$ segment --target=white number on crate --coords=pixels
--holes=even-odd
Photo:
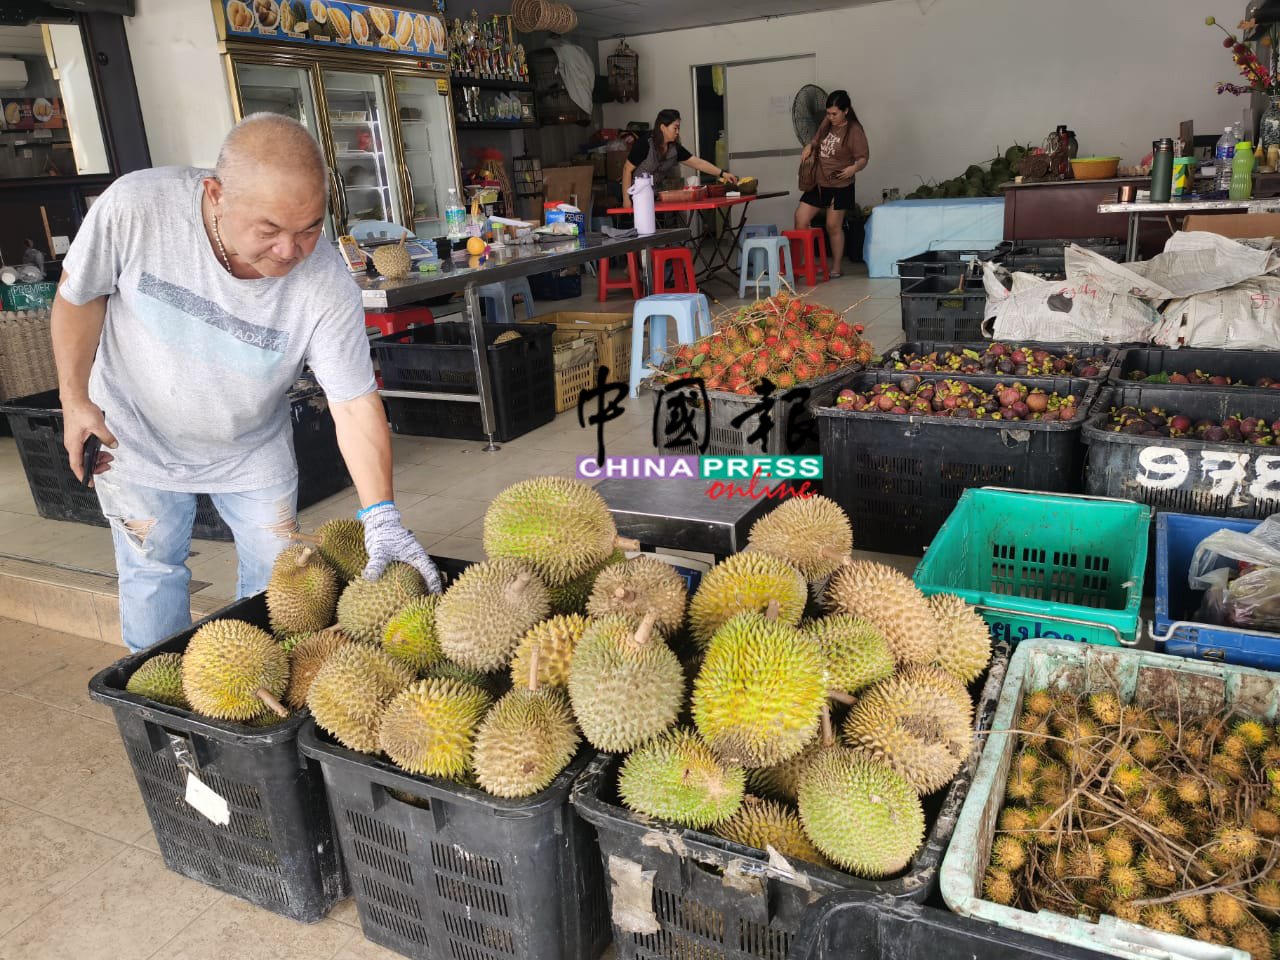
[[[1178,448],[1152,446],[1142,448],[1139,453],[1138,484],[1152,489],[1175,490],[1183,486],[1189,478],[1209,482],[1211,496],[1229,497],[1241,492],[1260,500],[1280,498],[1280,455],[1256,455],[1248,452],[1232,453],[1213,451],[1188,451]]]

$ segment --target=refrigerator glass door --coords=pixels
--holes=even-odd
[[[399,179],[395,175],[394,142],[383,75],[324,69],[323,78],[329,126],[332,132],[334,163],[348,218],[347,232],[362,224],[376,234],[378,224],[401,225],[403,218]]]
[[[450,103],[447,85],[442,95],[438,83],[449,83],[434,77],[397,74],[394,80],[404,154],[403,160],[411,193],[412,229],[417,236],[427,238],[445,235],[444,214],[449,189],[457,187],[457,167],[450,120]]]

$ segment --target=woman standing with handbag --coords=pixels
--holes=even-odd
[[[806,177],[811,158],[817,161],[812,164],[813,184],[802,196],[795,215],[795,230],[808,229],[819,211],[826,210],[825,223],[832,259],[832,278],[839,277],[844,250],[843,224],[846,212],[854,207],[854,176],[868,164],[869,149],[865,133],[852,106],[848,93],[842,89],[829,94],[826,103],[826,115],[814,138],[804,149],[800,170],[802,179]]]

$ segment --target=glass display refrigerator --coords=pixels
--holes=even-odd
[[[304,124],[320,141],[331,171],[330,203],[325,232],[332,238],[348,232],[374,239],[389,226],[403,226],[422,238],[443,235],[445,206],[450,187],[460,190],[458,152],[453,124],[447,38],[441,4],[432,12],[322,0],[213,0],[236,119],[261,110],[286,114]]]

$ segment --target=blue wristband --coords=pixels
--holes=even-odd
[[[394,506],[394,500],[384,500],[359,510],[356,515],[356,520],[362,520],[370,512],[378,508],[386,506]]]

